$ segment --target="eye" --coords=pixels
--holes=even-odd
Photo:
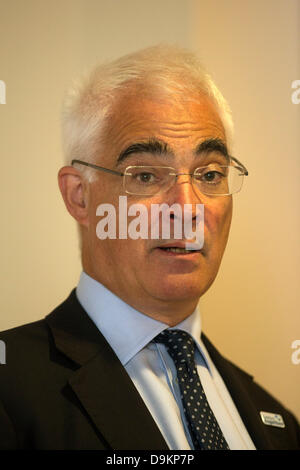
[[[142,171],[144,172],[139,172],[133,175],[134,178],[140,183],[152,183],[156,182],[157,179],[155,174],[150,172]]]
[[[227,166],[221,166],[217,164],[212,164],[207,167],[199,168],[194,175],[195,181],[199,183],[205,184],[209,184],[213,185],[219,184],[226,179],[227,175]]]
[[[220,181],[224,176],[223,174],[217,171],[208,171],[201,176],[201,181],[203,181],[209,183],[211,182],[216,183]]]

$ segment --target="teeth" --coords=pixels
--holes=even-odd
[[[171,247],[165,247],[167,248],[163,248],[167,251],[169,251],[175,253],[188,253],[192,250],[187,250],[183,248]]]

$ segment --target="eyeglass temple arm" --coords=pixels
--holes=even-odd
[[[229,158],[239,165],[241,170],[243,171],[245,176],[248,176],[248,171],[244,165],[237,159],[234,157],[230,155]]]
[[[114,170],[109,169],[96,165],[79,160],[74,159],[71,163],[72,165],[76,163],[79,164],[80,164],[93,168],[97,170],[103,171],[109,173],[118,175],[122,176],[125,174]]]

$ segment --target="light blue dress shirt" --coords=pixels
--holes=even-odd
[[[168,326],[136,310],[127,304],[98,282],[82,271],[76,291],[79,302],[113,349],[135,385],[171,450],[189,450],[194,448],[188,429],[180,396],[180,392],[176,376],[176,368],[164,345],[151,342],[155,337]],[[211,360],[205,347],[201,340],[201,322],[200,313],[197,308],[195,312],[174,328],[184,330],[192,336],[196,344],[195,360],[198,373],[209,403],[221,428],[230,449],[243,450],[250,450],[255,448],[223,381]]]

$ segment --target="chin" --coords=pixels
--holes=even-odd
[[[177,276],[169,276],[165,278],[160,279],[157,285],[152,285],[152,295],[158,299],[165,301],[182,301],[180,302],[198,301],[201,296],[206,292],[212,283],[214,279],[208,280],[202,280],[198,278],[192,278],[188,275],[184,276]]]

